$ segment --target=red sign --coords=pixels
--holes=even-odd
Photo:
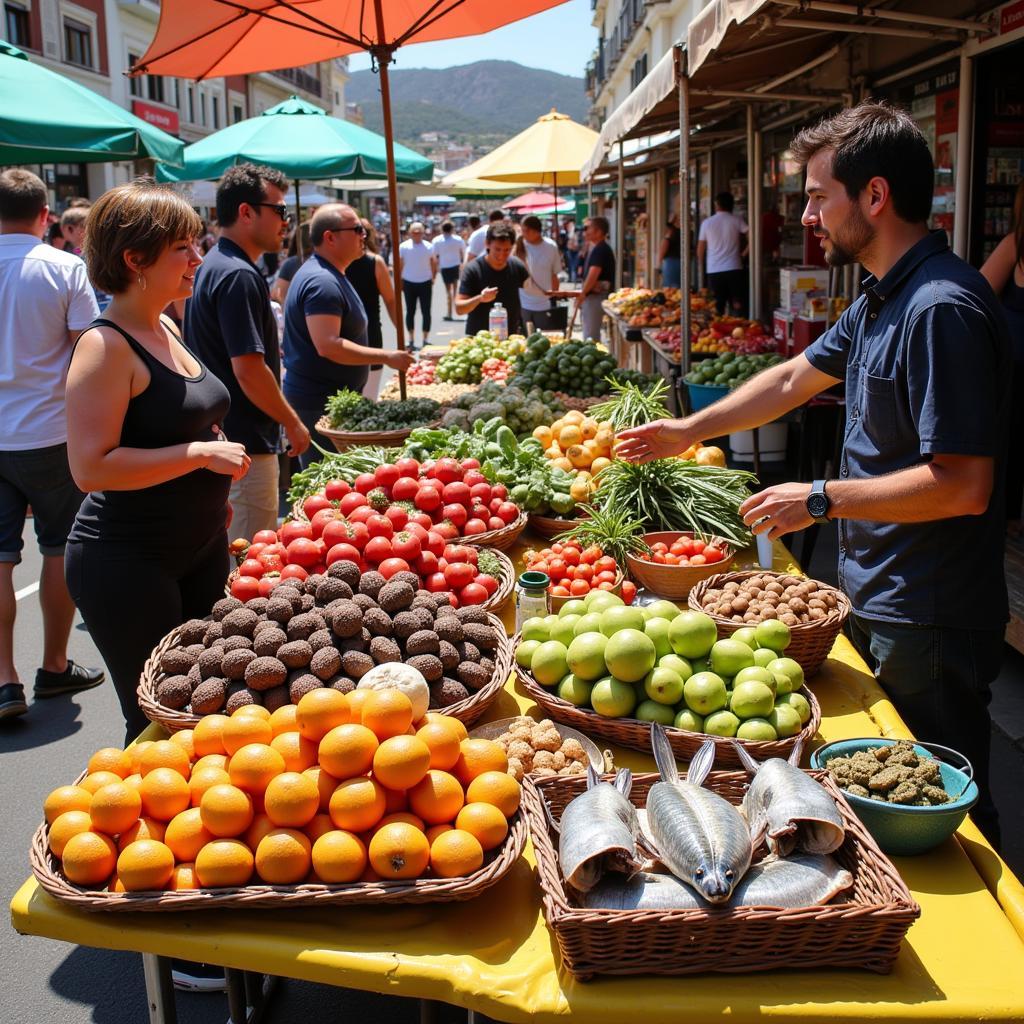
[[[179,116],[177,111],[164,108],[138,100],[132,100],[132,113],[141,119],[171,134],[177,134],[179,130]]]
[[[1024,0],[1018,0],[1005,6],[1000,13],[1000,34],[1006,34],[1020,28],[1024,27]]]

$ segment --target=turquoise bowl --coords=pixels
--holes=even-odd
[[[865,798],[843,791],[843,795],[885,853],[902,856],[922,854],[936,847],[955,832],[979,797],[978,787],[966,773],[940,760],[940,770],[944,787],[951,794],[963,791],[959,798],[944,805],[922,807],[885,803]],[[824,769],[832,758],[851,755],[859,751],[894,745],[897,740],[874,737],[831,742],[812,752],[810,763],[813,768]],[[914,750],[921,756],[935,756],[923,747],[914,743]]]

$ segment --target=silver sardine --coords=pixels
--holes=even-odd
[[[741,761],[753,778],[742,803],[742,812],[747,821],[754,847],[766,838],[770,851],[785,857],[796,848],[811,854],[828,854],[839,848],[845,840],[845,830],[835,801],[823,786],[793,764],[780,758],[772,758],[759,765],[739,743],[734,743]],[[791,757],[798,762],[800,749],[797,744]]]
[[[746,823],[735,807],[722,797],[701,786],[714,763],[714,741],[706,741],[692,760],[685,781],[679,779],[676,762],[663,726],[652,722],[651,732],[652,748],[662,781],[655,783],[648,792],[646,806],[648,823],[660,859],[679,878],[691,886],[706,900],[715,904],[725,903],[751,864],[752,846]]]
[[[581,892],[589,891],[609,871],[631,874],[639,868],[636,841],[639,827],[635,808],[628,798],[633,783],[629,769],[620,769],[613,784],[602,781],[592,766],[587,767],[588,788],[565,807],[559,827],[559,863],[564,877],[568,883]]]

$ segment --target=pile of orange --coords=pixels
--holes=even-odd
[[[68,880],[81,886],[120,892],[236,887],[252,883],[284,885],[466,876],[481,867],[488,852],[503,844],[520,800],[520,784],[510,775],[504,750],[493,741],[469,738],[461,721],[432,711],[414,724],[412,702],[399,690],[356,690],[348,695],[323,687],[272,713],[255,704],[239,708],[232,716],[206,715],[194,730],[180,731],[167,740],[139,742],[128,750],[104,748],[90,758],[87,775],[79,784],[57,788],[44,801],[50,848]]]

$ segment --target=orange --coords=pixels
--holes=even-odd
[[[457,828],[441,833],[434,841],[430,849],[430,862],[433,872],[440,877],[447,878],[465,876],[479,869],[483,865],[484,854],[481,845],[475,837],[467,832]]]
[[[262,838],[277,827],[266,814],[261,812],[255,815],[251,824],[240,837],[251,850],[255,850]]]
[[[435,724],[439,723],[455,730],[459,735],[460,741],[468,738],[468,731],[464,723],[460,720],[452,716],[448,716],[436,711],[428,711],[421,721],[420,725]]]
[[[211,753],[198,758],[193,765],[192,770],[193,776],[197,771],[212,767],[220,768],[226,771],[228,762],[228,758],[226,754],[222,753]]]
[[[142,839],[152,839],[163,842],[166,829],[166,824],[149,817],[141,817],[118,837],[118,847],[120,851],[132,842]]]
[[[236,717],[242,715],[253,715],[265,721],[269,722],[272,714],[263,706],[259,704],[250,704],[244,705],[233,712],[231,717]]]
[[[169,847],[163,843],[149,839],[141,839],[130,844],[123,849],[117,859],[117,878],[126,892],[164,889],[171,878],[175,862],[174,855]]]
[[[309,823],[319,810],[319,793],[316,783],[308,777],[296,772],[284,772],[270,781],[264,796],[265,813],[276,826],[299,828]]]
[[[89,774],[77,784],[80,788],[84,788],[92,795],[99,789],[106,785],[124,781],[119,775],[109,771],[102,770],[97,772]]]
[[[284,885],[297,883],[303,881],[311,866],[311,843],[307,836],[300,831],[287,828],[279,828],[273,830],[261,839],[255,854],[255,862],[256,870],[262,880],[270,884]]]
[[[384,826],[397,822],[409,824],[423,832],[425,832],[426,827],[424,822],[416,815],[410,812],[404,811],[385,815],[373,829],[374,833]]]
[[[302,773],[313,779],[317,786],[320,798],[319,812],[327,813],[331,797],[338,784],[338,780],[317,765],[306,770]]]
[[[254,858],[250,849],[238,839],[227,838],[215,840],[202,848],[195,859],[195,872],[201,887],[234,887],[247,885],[252,875],[254,866]]]
[[[175,866],[168,882],[166,888],[176,891],[197,889],[199,885],[195,872],[195,863],[180,863]]]
[[[195,759],[194,742],[194,732],[190,729],[186,729],[170,734],[169,741],[183,748],[191,761]]]
[[[379,744],[375,733],[364,725],[350,723],[332,728],[320,741],[317,756],[320,766],[340,780],[364,774],[369,771]]]
[[[225,769],[208,765],[202,768],[194,767],[189,782],[191,806],[195,807],[199,806],[203,794],[214,785],[230,784],[230,777]]]
[[[106,747],[98,750],[89,758],[87,769],[89,773],[101,771],[110,771],[123,779],[132,773],[132,761],[130,756],[121,748]]]
[[[495,848],[503,842],[508,833],[508,823],[500,810],[489,803],[467,803],[458,814],[455,820],[456,829],[466,831],[476,838],[483,849],[488,850]]]
[[[140,772],[144,779],[149,773],[158,768],[170,768],[176,771],[185,779],[189,778],[191,767],[189,756],[181,746],[168,740],[158,740],[145,750],[140,758]]]
[[[49,846],[52,853],[58,858],[62,856],[65,846],[72,837],[78,834],[92,831],[92,821],[88,812],[81,810],[68,810],[57,816],[51,825],[49,831]]]
[[[413,712],[412,703],[405,694],[396,689],[370,690],[370,695],[364,699],[361,714],[362,724],[372,730],[380,741],[406,733],[412,724]]]
[[[330,884],[352,882],[360,878],[367,866],[367,853],[363,842],[350,832],[340,830],[328,831],[317,839],[312,846],[312,865],[317,878],[322,882]]]
[[[336,829],[328,814],[319,812],[314,817],[304,828],[305,833],[313,843],[323,835]]]
[[[468,787],[466,793],[467,802],[481,802],[491,804],[499,809],[506,818],[510,818],[519,808],[521,796],[521,789],[518,781],[506,772],[488,771],[474,778]]]
[[[367,689],[357,689],[350,692],[347,696],[348,697],[349,707],[353,722],[361,722],[362,709],[370,695],[374,691]]]
[[[497,743],[484,739],[469,738],[462,741],[460,745],[460,756],[453,769],[453,773],[465,786],[478,776],[488,771],[496,771],[507,772],[508,764],[505,752]]]
[[[273,734],[275,737],[285,733],[298,731],[297,716],[297,706],[292,704],[286,704],[275,710],[270,716],[270,722]]]
[[[218,784],[206,791],[200,801],[201,821],[208,831],[218,837],[235,837],[244,832],[252,822],[254,814],[251,798],[242,790],[232,785]]]
[[[456,730],[441,721],[425,722],[417,731],[416,736],[429,747],[431,757],[429,767],[433,769],[450,770],[459,759],[461,738]]]
[[[147,741],[138,741],[125,751],[129,757],[132,773],[140,773],[140,759],[143,752],[151,745],[153,741],[145,740]]]
[[[172,852],[176,861],[182,862],[193,861],[203,845],[216,837],[204,826],[200,808],[191,807],[177,814],[167,825],[163,842]]]
[[[329,687],[323,687],[308,692],[301,698],[296,707],[296,722],[299,732],[308,739],[318,742],[333,728],[351,721],[351,713],[346,695]]]
[[[430,859],[430,847],[423,832],[413,825],[403,822],[396,822],[387,825],[375,832],[369,844],[368,852],[370,865],[385,880],[417,878],[425,871]]]
[[[119,878],[115,872],[108,884],[108,891],[115,893],[123,893],[127,891]]]
[[[389,814],[408,810],[408,795],[406,790],[395,790],[384,787],[385,799],[385,813]]]
[[[362,832],[376,825],[385,812],[385,795],[382,786],[374,780],[366,777],[357,777],[339,783],[330,799],[329,812],[331,819],[338,828],[354,832]]]
[[[164,822],[169,821],[177,814],[189,806],[191,797],[188,783],[182,775],[171,767],[159,767],[153,769],[143,777],[140,787],[140,792],[143,814]]]
[[[452,831],[454,826],[446,823],[435,825],[429,827],[425,830],[425,834],[432,848],[434,842],[438,836],[445,832]]]
[[[69,838],[63,848],[62,859],[62,869],[66,878],[74,884],[85,886],[96,886],[105,884],[114,871],[117,859],[117,852],[113,841],[107,836],[92,832],[84,831]]]
[[[400,735],[385,739],[377,749],[373,757],[373,774],[380,784],[388,788],[404,790],[416,785],[426,774],[429,767],[431,754],[426,744],[415,736]]]
[[[193,744],[195,754],[200,757],[210,754],[226,754],[223,742],[222,734],[224,726],[228,722],[228,717],[220,714],[205,715],[196,725],[193,730]]]
[[[253,743],[242,747],[231,756],[227,769],[232,784],[252,794],[262,793],[273,778],[285,771],[285,763],[282,755],[267,744]]]
[[[409,804],[413,811],[429,825],[452,822],[464,804],[463,788],[456,778],[448,773],[432,768],[420,782],[409,791]]]
[[[57,817],[66,811],[72,810],[89,811],[93,793],[77,784],[59,787],[50,792],[44,801],[44,815],[47,823],[52,824]]]
[[[143,807],[139,791],[123,782],[117,782],[100,788],[93,794],[89,812],[95,830],[112,836],[117,835],[128,829],[139,819]]]
[[[272,729],[268,720],[252,714],[239,714],[235,713],[225,724],[222,731],[222,741],[228,754],[232,755],[244,746],[254,743],[261,744],[269,744],[273,737]]]
[[[317,744],[295,731],[278,734],[271,739],[270,746],[284,757],[286,770],[292,772],[300,772],[317,764]]]
[[[124,779],[125,784],[128,785],[137,791],[140,791],[142,779],[141,774],[133,773]]]

